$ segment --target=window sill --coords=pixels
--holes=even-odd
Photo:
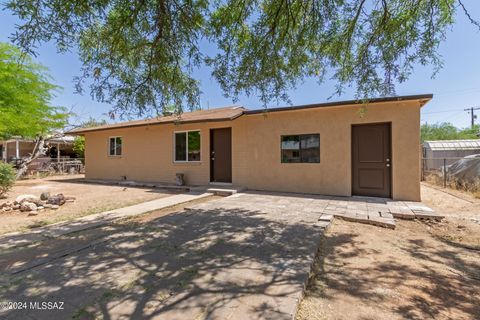
[[[108,155],[108,158],[111,159],[119,159],[123,157],[120,155]]]
[[[176,165],[183,166],[194,165],[194,166],[198,165],[202,165],[202,161],[174,161],[173,164]]]

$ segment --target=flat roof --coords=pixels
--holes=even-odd
[[[409,101],[416,100],[420,101],[422,106],[433,98],[433,94],[423,94],[419,95],[412,95],[388,97],[381,98],[363,99],[341,101],[303,105],[248,110],[241,106],[229,106],[205,110],[201,110],[183,113],[179,115],[175,115],[158,117],[142,120],[129,121],[88,128],[80,128],[69,131],[68,134],[72,134],[76,135],[94,131],[106,130],[162,124],[175,123],[181,124],[186,123],[202,122],[225,121],[231,121],[243,115],[251,115],[265,113],[319,108],[332,107],[355,105],[372,104],[386,102],[390,102]]]
[[[246,110],[243,114],[255,114],[267,112],[278,112],[296,110],[317,108],[330,107],[343,106],[361,104],[359,105],[368,104],[386,102],[408,101],[411,100],[419,100],[423,102],[422,106],[426,103],[433,98],[433,94],[422,94],[420,95],[411,95],[390,97],[376,98],[361,100],[363,99],[340,101],[330,102],[313,104],[293,106],[289,106],[272,108],[268,108],[253,110]]]

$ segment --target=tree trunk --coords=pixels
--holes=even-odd
[[[28,165],[40,156],[45,155],[47,149],[44,147],[45,143],[45,138],[42,136],[37,136],[35,139],[35,145],[33,151],[28,157],[24,159],[20,162],[19,167],[17,171],[16,178],[18,180],[24,176],[27,172],[28,168]]]

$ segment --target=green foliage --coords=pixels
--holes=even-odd
[[[13,167],[9,164],[4,163],[0,161],[0,197],[2,197],[5,193],[9,191],[13,185],[16,179],[15,175],[15,171]]]
[[[453,25],[458,10],[462,10],[476,27],[480,27],[471,17],[460,0],[419,0],[415,1],[395,0],[290,0],[231,0],[219,1],[197,0],[88,1],[66,0],[37,1],[33,0],[7,0],[6,6],[23,21],[13,38],[26,52],[33,52],[38,43],[54,41],[61,52],[77,47],[84,67],[77,81],[77,89],[82,92],[86,79],[94,81],[89,88],[96,100],[113,104],[112,114],[144,114],[153,111],[160,115],[164,107],[174,105],[178,110],[183,104],[193,108],[199,105],[199,83],[195,77],[196,68],[207,66],[227,97],[237,99],[240,94],[258,95],[263,103],[278,99],[288,101],[287,91],[295,87],[305,78],[312,77],[321,82],[328,78],[336,80],[338,85],[334,93],[340,93],[348,86],[355,86],[358,98],[395,94],[395,84],[406,81],[416,64],[431,65],[434,74],[443,66],[437,48]]]
[[[78,136],[74,138],[73,150],[78,158],[85,158],[85,140],[83,136]],[[103,120],[99,121],[91,117],[86,121],[84,122],[79,126],[82,128],[94,127],[103,125],[107,124],[105,120]]]
[[[421,124],[421,142],[428,140],[446,140],[469,139],[477,139],[480,138],[476,135],[480,133],[480,125],[475,125],[473,129],[472,128],[460,129],[454,126],[450,123],[442,123],[438,124]]]
[[[0,139],[6,139],[12,136],[34,137],[38,135],[43,135],[54,129],[60,129],[65,125],[67,116],[64,109],[50,106],[51,99],[53,98],[53,92],[59,88],[50,83],[50,79],[44,67],[33,62],[28,56],[22,55],[18,49],[11,45],[0,42]]]
[[[76,137],[75,137],[73,145],[73,151],[74,151],[78,158],[85,158],[85,138],[82,136],[78,136]]]

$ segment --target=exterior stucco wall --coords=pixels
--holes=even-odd
[[[92,179],[121,180],[123,175],[129,180],[174,183],[176,173],[185,173],[186,184],[197,185],[209,184],[210,176],[210,157],[209,129],[214,128],[232,127],[231,122],[208,122],[204,123],[182,124],[178,125],[170,124],[141,127],[126,128],[88,133],[85,136],[86,178]],[[188,163],[174,163],[173,153],[174,131],[200,130],[201,138],[201,161]],[[109,137],[122,136],[122,156],[112,157],[108,155],[108,149]],[[232,128],[232,167],[234,167],[238,158],[235,154],[238,143],[237,139],[241,136]],[[236,179],[235,173],[232,179]]]
[[[419,144],[420,104],[412,102],[368,105],[362,114],[358,106],[305,110],[271,113],[266,116],[260,115],[245,116],[239,119],[245,125],[245,156],[243,170],[238,174],[239,179],[236,183],[252,189],[314,193],[332,195],[350,196],[352,187],[351,172],[351,124],[390,122],[392,133],[392,195],[394,199],[420,200],[420,189]],[[320,163],[280,163],[280,135],[305,134],[308,133],[320,133]]]
[[[125,176],[130,180],[168,182],[174,182],[175,173],[184,173],[188,184],[197,185],[207,185],[210,179],[209,142],[209,128],[232,127],[232,174],[233,184],[251,189],[350,196],[351,192],[351,124],[383,122],[390,122],[392,131],[392,194],[394,199],[420,200],[420,174],[419,145],[420,104],[416,100],[408,102],[390,102],[367,105],[365,113],[359,113],[360,106],[347,106],[278,112],[264,114],[245,115],[231,122],[211,122],[176,125],[172,124],[118,129],[86,133],[86,177],[92,179],[105,179],[118,180]],[[280,163],[280,135],[305,133],[320,133],[320,163]],[[201,130],[201,163],[173,163],[173,131]],[[108,157],[108,139],[112,136],[123,136],[123,155],[119,157]]]

